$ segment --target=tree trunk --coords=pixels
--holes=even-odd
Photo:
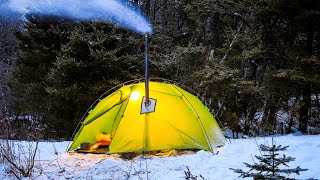
[[[277,106],[279,105],[277,105],[280,98],[281,97],[275,96],[277,97],[272,96],[268,103],[269,105],[269,113],[267,119],[267,121],[272,127],[274,131],[276,128],[277,123],[276,116],[277,108],[278,108]]]
[[[150,0],[145,0],[145,7],[144,5],[145,15],[146,17],[150,17],[150,11],[151,5]]]
[[[221,36],[219,30],[220,17],[220,13],[216,12],[213,17],[212,24],[211,22],[213,37],[213,47],[216,47],[220,45],[221,44],[220,39],[221,39],[220,36]]]
[[[308,31],[307,36],[307,51],[311,54],[313,50],[313,38],[314,36],[313,27],[311,26]]]
[[[287,133],[291,133],[292,132],[291,128],[292,130],[293,123],[293,119],[294,118],[290,117],[288,125]]]
[[[300,121],[298,130],[302,132],[303,133],[307,133],[307,130],[309,118],[309,110],[311,103],[311,84],[309,83],[303,87],[302,93],[303,97],[302,104],[300,110]]]
[[[154,24],[156,21],[156,15],[157,13],[160,8],[158,4],[159,0],[154,0],[153,6],[152,9],[152,15],[151,19]]]
[[[207,40],[206,29],[208,17],[204,17],[200,19],[202,19],[202,26],[203,24],[202,31],[202,37],[204,45],[208,44],[207,43]]]
[[[163,5],[162,10],[162,22],[165,27],[167,26],[168,22],[167,17],[167,13],[166,12],[168,8],[167,0],[163,0],[163,4],[161,5]]]

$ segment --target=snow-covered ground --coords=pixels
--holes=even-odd
[[[105,155],[64,153],[69,142],[41,142],[39,145],[39,153],[37,156],[35,171],[32,179],[110,179],[114,180],[131,179],[157,179],[166,180],[185,179],[185,172],[188,166],[192,174],[200,177],[200,175],[207,180],[221,180],[225,179],[227,180],[240,179],[237,174],[228,168],[238,168],[247,170],[243,162],[251,164],[256,160],[253,155],[261,155],[257,145],[262,144],[270,145],[273,137],[276,145],[290,146],[284,153],[288,156],[292,156],[297,159],[289,163],[290,168],[294,168],[299,166],[310,170],[302,172],[300,176],[292,174],[288,177],[302,179],[314,178],[320,180],[320,135],[309,135],[291,134],[291,135],[242,139],[232,139],[223,147],[216,149],[214,154],[203,151],[176,156],[164,157],[150,157],[146,158],[139,156],[131,160],[125,160],[120,158],[115,155]],[[13,179],[14,177],[6,173],[5,168],[0,163],[0,179]]]

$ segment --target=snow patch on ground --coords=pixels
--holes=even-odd
[[[132,160],[124,160],[115,155],[78,154],[65,152],[69,142],[40,142],[35,171],[33,175],[33,179],[129,179],[155,179],[159,180],[176,179],[184,179],[184,171],[186,171],[188,166],[192,175],[202,176],[205,180],[222,179],[230,180],[239,179],[237,174],[228,168],[231,168],[247,170],[243,162],[251,164],[256,160],[253,155],[261,155],[258,146],[261,144],[272,145],[272,137],[277,145],[290,146],[284,153],[288,156],[292,156],[297,159],[288,165],[292,168],[299,166],[310,170],[303,172],[299,176],[293,174],[288,177],[292,178],[304,179],[313,178],[320,178],[319,169],[318,165],[320,161],[320,135],[304,135],[297,133],[291,135],[242,139],[232,139],[223,147],[215,149],[214,154],[209,152],[201,151],[178,156],[162,157],[137,157]],[[13,177],[6,173],[4,168],[0,163],[0,179],[12,179]]]

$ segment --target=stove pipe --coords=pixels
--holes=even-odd
[[[148,43],[149,35],[147,32],[145,35],[145,107],[149,106],[149,79],[148,64]]]

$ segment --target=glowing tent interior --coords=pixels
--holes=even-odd
[[[144,105],[145,87],[145,83],[137,83],[123,86],[111,94],[99,100],[93,109],[88,112],[75,136],[69,150],[70,152],[80,146],[82,142],[94,143],[96,135],[100,133],[104,133],[111,134],[113,137],[109,147],[108,153],[139,152],[143,152],[156,150],[179,149],[200,149],[212,151],[214,147],[225,145],[225,138],[218,124],[213,116],[197,97],[173,84],[156,82],[149,82],[149,92],[150,104],[147,109]]]

